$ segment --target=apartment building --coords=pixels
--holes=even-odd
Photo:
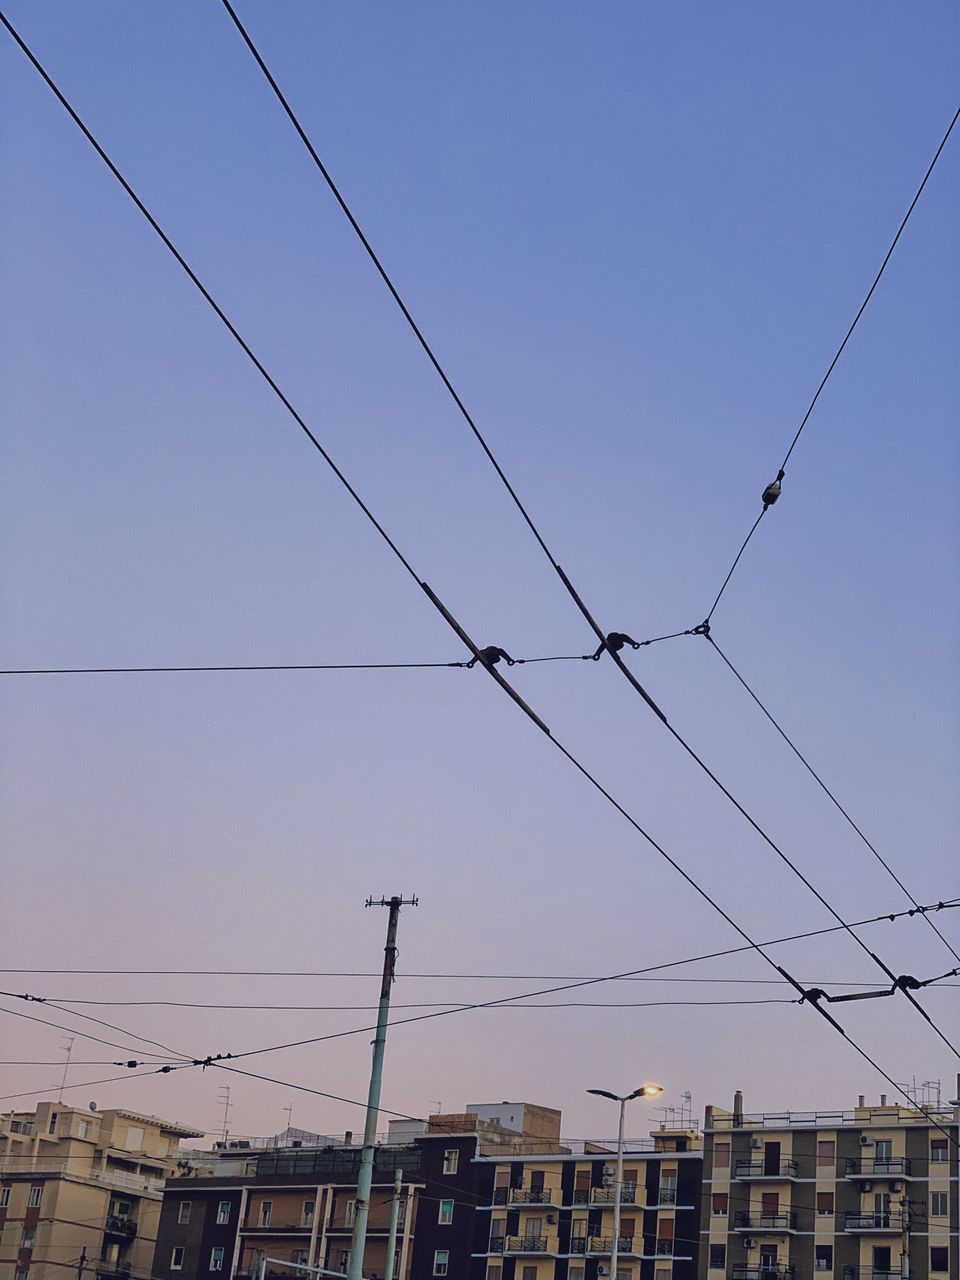
[[[80,1258],[84,1258],[86,1280],[136,1280],[150,1276],[165,1178],[177,1162],[180,1140],[204,1136],[200,1130],[127,1110],[94,1111],[48,1102],[39,1104],[35,1111],[7,1113],[0,1118],[0,1280],[51,1280],[77,1274]]]
[[[611,1275],[615,1189],[616,1144],[586,1142],[567,1146],[556,1154],[478,1156],[477,1243],[470,1272],[449,1272],[473,1280],[592,1280]],[[616,1280],[694,1280],[697,1274],[702,1168],[700,1137],[694,1130],[662,1128],[642,1143],[632,1143],[624,1153]]]
[[[872,1105],[861,1096],[852,1110],[745,1114],[739,1092],[731,1111],[708,1106],[704,1126],[704,1186],[700,1280],[902,1280],[958,1280],[958,1110],[956,1105],[919,1108],[888,1103],[884,1094]]]
[[[255,1280],[260,1276],[296,1278],[298,1265],[344,1272],[349,1262],[361,1149],[348,1133],[340,1142],[325,1138],[323,1146],[305,1146],[301,1138],[284,1146],[264,1146],[257,1140],[234,1141],[212,1153],[192,1153],[166,1187],[153,1269],[153,1280]],[[394,1121],[376,1148],[364,1274],[372,1279],[413,1280],[442,1276],[467,1278],[476,1267],[477,1250],[486,1248],[489,1221],[483,1216],[482,1241],[477,1239],[479,1184],[491,1167],[483,1162],[528,1151],[560,1153],[560,1112],[534,1104],[506,1103],[473,1105],[462,1112],[436,1114],[427,1121]],[[397,1239],[391,1272],[386,1248],[397,1171],[401,1176]]]

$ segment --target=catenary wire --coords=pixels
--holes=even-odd
[[[133,976],[293,977],[322,978],[380,978],[380,971],[229,970],[205,970],[171,969],[133,970],[72,968],[8,968],[0,969],[0,973],[16,973],[54,975]],[[642,975],[659,970],[753,950],[749,944],[652,966],[615,977],[594,977],[581,975],[465,973],[408,973],[401,976],[407,979],[416,979],[572,981],[595,982],[640,980]],[[960,905],[960,897],[913,909],[884,913],[851,922],[854,928],[876,923],[891,922],[925,912],[954,908]],[[761,946],[771,946],[841,931],[841,926],[833,925],[764,941]],[[690,979],[690,981],[727,981],[727,979]],[[769,979],[757,981],[778,982],[782,979]]]
[[[16,992],[9,992],[0,990],[0,996],[42,1003],[47,1007],[104,1027],[108,1029],[130,1037],[174,1057],[188,1057],[178,1053],[163,1043],[144,1037],[111,1023],[87,1014],[62,1007],[53,1000],[44,998],[39,1001],[33,996]],[[152,1053],[148,1056],[157,1056]]]
[[[325,663],[321,664],[233,664],[211,665],[133,666],[31,668],[1,669],[0,676],[39,675],[196,673],[371,670],[466,668],[468,663],[464,660],[444,662]],[[591,654],[570,654],[511,659],[517,665],[569,661],[589,660]],[[641,642],[648,645],[656,641],[650,640]]]
[[[418,341],[475,437],[487,456],[544,553],[604,646],[607,634],[598,626],[536,526],[403,300],[274,77],[229,0],[220,0],[276,97]],[[790,858],[782,851],[669,721],[611,648],[610,653],[622,673],[661,719],[668,731],[781,859],[840,924],[845,921]],[[784,461],[785,465],[824,385],[865,309],[960,112],[958,109],[908,210],[872,286],[819,388]],[[902,986],[900,991],[926,1020],[941,1040],[960,1058],[960,1052],[914,996]],[[893,982],[897,977],[847,926],[849,934]],[[735,560],[734,569],[767,508],[766,502]],[[733,573],[732,567],[707,617],[707,623]],[[574,758],[558,743],[559,749],[576,765]]]
[[[871,285],[844,337],[833,357],[799,425],[778,471],[777,483],[783,479],[786,467],[804,429],[831,375],[869,303],[884,273],[902,234],[952,132],[960,115],[959,107],[947,128],[902,220]],[[721,586],[706,618],[709,623],[746,548],[768,507],[766,503],[750,530]]]
[[[142,1056],[143,1050],[135,1049],[128,1045],[103,1039],[73,1027],[68,1026],[28,1013],[0,1006],[0,1013],[45,1025],[102,1045],[119,1049],[134,1056]],[[16,993],[0,992],[0,995],[6,995],[13,998],[24,999],[25,997]],[[173,1057],[181,1061],[186,1060],[186,1055],[180,1055],[174,1054]],[[157,1058],[156,1054],[148,1053],[147,1058]],[[72,1016],[73,1010],[62,1010]],[[78,1014],[74,1016],[83,1016]]]
[[[63,1003],[121,1006],[190,1008],[228,1011],[235,1010],[281,1012],[341,1012],[374,1011],[379,1007],[375,1004],[355,1005],[290,1005],[243,1003],[231,1004],[164,1000],[120,1001],[66,1000],[62,997],[57,998]],[[667,1000],[633,1002],[571,1002],[549,1003],[512,1003],[508,1008],[627,1008],[740,1005],[797,1002],[780,998]],[[391,1003],[391,1008],[399,1009],[450,1008],[459,1006],[459,1001],[436,1001],[438,1002]],[[782,979],[780,985],[790,985]]]
[[[734,664],[708,632],[706,638],[720,658],[835,807],[885,870],[915,907],[920,904],[891,866],[885,859],[816,771]],[[960,963],[960,955],[931,918],[925,914],[926,921],[956,960]]]
[[[288,412],[319,453],[401,564],[479,661],[482,653],[414,569],[269,373],[166,234],[6,16],[0,11],[0,20],[51,91],[117,180]],[[566,759],[677,872],[748,943],[778,972],[784,972],[688,872],[657,842],[558,738],[554,738],[545,724],[496,670],[492,663],[482,663],[490,676],[543,732]],[[845,1040],[899,1092],[897,1084],[839,1025],[827,1012],[814,1003],[813,1008],[832,1025]],[[554,561],[528,516],[528,523],[586,617],[590,616],[558,564]],[[638,684],[639,691],[658,714],[663,716]],[[926,1019],[941,1038],[946,1038],[922,1009]],[[509,483],[488,449],[488,454],[509,488]],[[602,641],[606,638],[593,623]]]

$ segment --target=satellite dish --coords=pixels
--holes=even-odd
[[[96,1102],[92,1101],[88,1104],[90,1112],[94,1112],[97,1110],[97,1106]]]

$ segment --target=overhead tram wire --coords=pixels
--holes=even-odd
[[[0,1006],[0,1013],[41,1024],[71,1034],[88,1041],[121,1050],[133,1056],[140,1057],[144,1055],[144,1050],[134,1048],[128,1044],[124,1044],[104,1039],[73,1027],[60,1024],[33,1014]],[[172,1054],[170,1060],[191,1061],[186,1055]],[[17,996],[13,993],[0,992],[0,995],[13,996],[20,999],[26,999],[26,996]],[[155,1053],[149,1052],[145,1056],[162,1061]],[[69,1015],[74,1012],[70,1010],[63,1010]],[[140,1038],[132,1035],[133,1040]],[[84,1015],[76,1014],[75,1016],[81,1017]]]
[[[0,968],[0,972],[41,975],[104,976],[186,976],[233,977],[379,978],[381,973],[373,971],[229,970],[157,969],[150,970],[62,968]],[[571,981],[589,983],[639,980],[644,975],[661,970],[752,951],[752,945],[745,945],[654,965],[619,975],[608,976],[504,974],[444,973],[405,973],[405,979],[445,979]],[[877,923],[892,922],[919,914],[960,907],[960,897],[914,908],[880,914],[851,922],[852,927],[862,927]],[[841,931],[843,926],[834,925],[760,942],[762,946],[771,946],[820,936]],[[710,979],[691,979],[691,981],[710,981]]]
[[[1,676],[188,673],[337,671],[348,670],[384,670],[466,668],[470,665],[467,660],[442,662],[321,663],[317,664],[242,664],[69,667],[0,669]],[[513,664],[520,665],[566,661],[579,661],[591,659],[592,654],[568,654],[539,657],[510,659]],[[649,645],[657,640],[641,642]]]
[[[903,232],[915,208],[960,116],[960,107],[953,116],[917,189],[862,303],[832,359],[803,416],[778,471],[775,483],[779,497],[779,486],[784,478],[787,465],[796,446],[830,377],[870,301],[884,273]],[[765,502],[763,508],[751,527],[704,620],[709,623],[735,571],[746,548],[768,508],[774,502]]]
[[[602,630],[545,541],[425,337],[333,179],[230,1],[220,0],[277,99],[419,343],[508,492],[538,544],[601,643],[597,657],[605,647],[620,671],[687,753],[749,823],[840,924],[846,923],[800,870],[774,842],[679,733],[616,652],[629,637],[619,636],[616,648],[609,643],[614,634]],[[959,115],[959,109],[941,142],[867,296],[827,372],[788,451],[777,484],[782,478],[783,470],[819,396],[872,295]],[[960,1051],[946,1036],[915,997],[904,987],[898,988],[958,1058]],[[734,562],[734,569],[766,510],[777,498],[768,499],[765,491],[763,508]],[[847,928],[850,934],[892,982],[896,975]],[[709,629],[709,620],[733,572],[732,568],[702,627]],[[434,601],[455,628],[460,629],[438,601]],[[496,680],[501,678],[491,670]]]
[[[116,1025],[90,1015],[62,1007],[53,1001],[15,992],[0,991],[0,996],[25,1000],[29,1002],[42,1003],[48,1008],[91,1022],[139,1041],[174,1057],[186,1057],[160,1042],[145,1038]]]
[[[727,655],[708,632],[706,638],[714,650],[810,775],[860,839],[915,907],[920,906],[912,893],[817,772]],[[960,964],[960,955],[927,912],[922,914],[930,927]]]
[[[427,584],[419,578],[412,566],[343,473],[183,257],[7,17],[0,10],[0,20],[73,121],[238,344],[287,411],[310,441],[401,564],[492,678],[538,727],[568,761],[675,870],[770,966],[783,976],[789,977],[709,893],[660,845],[579,760],[550,731],[548,727],[496,669],[492,662],[482,660],[482,652]],[[814,1009],[900,1094],[898,1084],[840,1025],[818,1002],[809,1001]],[[657,710],[647,694],[637,685],[646,700]],[[800,994],[805,995],[803,989],[791,979]],[[559,567],[555,565],[561,576],[567,581]],[[934,1027],[942,1039],[944,1034]]]

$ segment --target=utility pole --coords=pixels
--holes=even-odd
[[[372,1063],[365,1119],[364,1140],[358,1177],[355,1217],[347,1276],[349,1280],[362,1280],[364,1255],[366,1240],[384,1057],[391,991],[394,980],[397,950],[396,941],[400,910],[403,905],[418,906],[418,898],[393,897],[376,900],[369,898],[365,907],[381,906],[389,908],[389,913],[376,1032],[373,1047]]]
[[[395,1263],[396,1245],[402,1189],[402,1170],[398,1168],[395,1175],[394,1192],[391,1203],[391,1210],[384,1275],[386,1280],[393,1280]]]

